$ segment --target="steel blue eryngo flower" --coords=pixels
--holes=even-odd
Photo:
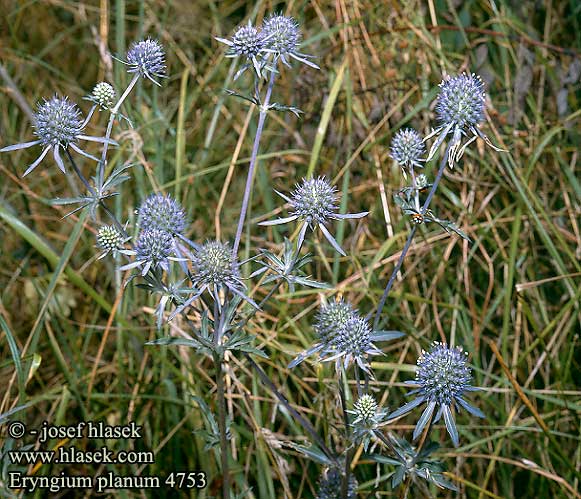
[[[333,340],[338,329],[345,326],[348,320],[356,316],[356,312],[351,304],[343,300],[333,300],[325,304],[323,304],[316,313],[313,324],[313,328],[318,338],[318,340],[312,347],[301,353],[289,364],[289,368],[295,367],[312,354],[324,352],[333,348]]]
[[[174,247],[172,234],[160,229],[147,229],[140,232],[133,250],[124,251],[124,254],[135,255],[135,261],[123,266],[118,270],[128,270],[137,267],[142,267],[141,275],[147,274],[151,269],[155,270],[161,268],[162,270],[169,271],[169,260],[179,260],[171,256]]]
[[[279,58],[285,65],[290,66],[289,56],[296,60],[314,68],[319,70],[318,66],[309,60],[310,56],[299,52],[298,50],[300,43],[302,37],[298,22],[293,18],[279,14],[273,14],[264,20],[263,27],[263,33],[265,41],[265,52],[273,54],[276,63]]]
[[[452,133],[452,141],[449,148],[448,161],[450,168],[462,157],[467,146],[479,137],[484,140],[487,144],[497,151],[504,151],[493,145],[485,134],[480,130],[479,125],[484,119],[486,103],[484,85],[480,77],[474,74],[469,75],[464,73],[455,77],[448,77],[441,82],[435,110],[440,126],[425,138],[428,139],[434,136],[439,136],[431,148],[426,161],[431,160],[437,150],[448,135]],[[469,134],[472,136],[461,146],[462,137]]]
[[[313,327],[318,336],[321,343],[325,345],[330,345],[334,337],[337,330],[346,325],[348,321],[356,315],[356,311],[351,304],[343,300],[333,300],[320,308],[317,313],[314,320]]]
[[[365,318],[361,317],[356,309],[348,302],[337,300],[321,306],[315,317],[313,327],[318,337],[319,341],[309,349],[301,353],[289,364],[289,368],[295,367],[306,359],[310,355],[318,353],[320,362],[336,360],[336,368],[340,369],[341,363],[346,369],[353,360],[365,371],[369,373],[368,356],[382,354],[373,342],[388,341],[401,337],[403,333],[396,331],[373,331]]]
[[[142,77],[147,78],[155,84],[160,86],[159,82],[154,79],[166,77],[165,52],[162,46],[157,40],[151,39],[147,39],[133,43],[127,53],[125,61],[120,61],[128,66],[128,72],[138,74]]]
[[[169,195],[164,195],[160,193],[153,193],[144,200],[138,209],[138,224],[143,229],[158,229],[166,231],[173,235],[181,235],[185,229],[187,221],[185,211],[178,202]]]
[[[218,37],[215,37],[216,40],[229,46],[226,57],[243,57],[247,59],[247,63],[243,65],[241,69],[236,74],[234,78],[236,80],[251,64],[259,77],[261,77],[263,64],[264,62],[260,57],[264,50],[265,46],[265,40],[262,32],[248,21],[247,25],[239,27],[230,40]]]
[[[259,225],[265,226],[282,224],[298,220],[302,221],[297,243],[297,248],[301,249],[308,226],[314,229],[318,226],[325,237],[337,252],[346,257],[345,253],[326,227],[328,220],[357,219],[366,216],[369,212],[364,212],[353,214],[343,214],[337,213],[338,208],[337,201],[337,189],[333,186],[323,177],[303,179],[302,183],[296,186],[290,197],[276,191],[283,199],[289,203],[292,209],[291,216],[270,221],[260,222]]]
[[[66,174],[66,170],[61,155],[61,149],[65,150],[69,147],[78,153],[98,162],[98,159],[79,148],[76,142],[83,140],[103,143],[118,144],[114,141],[109,139],[84,135],[83,131],[87,121],[83,121],[81,113],[77,106],[66,97],[56,95],[51,98],[39,103],[34,114],[34,133],[39,139],[30,142],[17,144],[1,148],[0,152],[5,152],[28,148],[40,144],[43,150],[36,160],[28,167],[23,176],[27,175],[37,167],[51,150],[53,156],[60,170]]]
[[[369,356],[382,354],[381,350],[378,349],[373,342],[373,332],[368,320],[355,314],[340,327],[336,329],[334,337],[331,339],[329,348],[322,352],[321,357],[322,362],[336,360],[336,369],[339,370],[342,364],[346,370],[352,362],[356,362],[359,367],[366,372],[371,374],[369,366]]]
[[[454,418],[453,410],[462,408],[478,417],[485,418],[484,414],[478,409],[469,404],[464,398],[465,392],[475,391],[480,389],[471,386],[471,369],[467,363],[467,354],[459,347],[449,347],[444,343],[434,342],[429,352],[423,351],[417,362],[417,368],[416,379],[406,383],[417,388],[408,394],[416,394],[416,398],[391,414],[390,420],[406,414],[416,407],[426,403],[427,405],[416,425],[413,435],[414,440],[418,438],[437,410],[434,421],[438,422],[443,415],[447,430],[455,446],[459,446],[459,437]]]
[[[425,148],[423,140],[418,132],[410,128],[398,130],[391,143],[390,154],[393,159],[398,163],[405,173],[405,168],[417,167],[422,168],[425,160],[421,157],[425,154]]]
[[[193,295],[178,307],[171,315],[169,321],[188,307],[201,296],[204,291],[208,290],[218,306],[221,302],[219,294],[221,290],[228,290],[258,308],[256,304],[244,292],[246,288],[240,277],[239,264],[229,244],[215,240],[211,240],[202,245],[192,256],[193,271],[191,276],[193,287]]]

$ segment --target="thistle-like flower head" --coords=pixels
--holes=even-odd
[[[313,327],[319,338],[320,343],[324,345],[330,345],[338,330],[346,325],[348,321],[355,316],[355,310],[351,304],[342,300],[333,300],[320,308],[315,317]]]
[[[133,251],[125,253],[135,255],[135,261],[121,267],[120,270],[126,270],[138,267],[142,267],[141,274],[144,276],[152,269],[160,268],[166,271],[169,271],[169,260],[175,260],[171,255],[174,248],[173,236],[169,233],[163,230],[157,229],[146,229],[140,231]]]
[[[374,349],[371,338],[372,330],[368,321],[364,318],[358,315],[354,315],[348,319],[344,325],[336,330],[336,334],[332,341],[334,347],[348,359],[360,360],[363,362],[368,352]]]
[[[73,102],[69,101],[68,97],[61,97],[55,96],[40,103],[34,115],[34,134],[40,139],[42,146],[50,146],[54,147],[59,146],[67,147],[71,143],[76,142],[83,129],[83,122],[80,110]]]
[[[290,54],[296,52],[301,39],[301,34],[298,22],[294,18],[278,14],[273,14],[264,20],[263,27],[264,37],[268,39],[267,44],[268,48],[282,55]]]
[[[484,417],[483,413],[478,409],[470,405],[464,398],[465,392],[474,391],[478,389],[471,386],[471,369],[467,363],[467,355],[461,347],[450,347],[444,343],[434,342],[428,353],[423,351],[417,362],[417,371],[415,381],[408,383],[418,388],[409,393],[418,394],[416,398],[391,414],[390,418],[395,418],[405,414],[425,402],[427,405],[415,428],[413,438],[417,438],[431,419],[437,407],[438,411],[433,421],[437,423],[443,414],[447,430],[456,446],[460,443],[453,413],[453,408],[461,408],[478,417]]]
[[[193,271],[192,280],[194,286],[191,290],[192,295],[173,311],[169,319],[171,320],[187,308],[202,295],[204,291],[209,290],[213,299],[220,305],[219,289],[227,289],[233,294],[246,301],[256,308],[259,307],[252,299],[245,295],[245,286],[240,277],[239,264],[229,244],[215,240],[211,240],[196,249],[192,256]]]
[[[259,55],[264,47],[264,39],[260,31],[249,23],[250,24],[239,27],[232,37],[231,44],[231,51],[234,55],[241,56],[251,59]]]
[[[435,342],[429,352],[423,352],[417,361],[416,383],[420,386],[420,393],[425,395],[428,402],[433,400],[439,405],[450,405],[456,397],[460,397],[472,381],[471,370],[467,363],[467,354],[459,347],[453,348],[441,343]]]
[[[438,95],[435,110],[440,126],[425,138],[437,136],[437,140],[433,144],[425,161],[430,161],[448,134],[452,134],[452,139],[448,147],[448,163],[451,168],[462,157],[467,146],[479,136],[488,145],[497,151],[505,151],[493,145],[485,134],[479,128],[479,124],[484,120],[485,108],[485,96],[484,85],[479,76],[473,74],[469,75],[465,73],[457,76],[444,79],[440,85],[440,91]],[[469,139],[462,145],[462,139],[463,135],[470,135]]]
[[[355,416],[354,424],[361,423],[366,426],[372,426],[376,421],[377,412],[379,407],[374,397],[369,394],[364,394],[355,402],[353,412]]]
[[[110,109],[114,105],[116,96],[116,92],[112,85],[106,82],[100,82],[95,85],[91,93],[87,98],[89,100],[95,104],[99,105],[100,109]]]
[[[328,218],[336,212],[338,208],[337,203],[337,190],[324,176],[319,178],[303,179],[302,183],[296,186],[291,195],[291,205],[293,209],[293,214],[305,220],[310,224],[318,224],[326,222]]]
[[[336,468],[329,468],[322,473],[319,479],[317,499],[336,499],[342,497],[341,493],[342,491],[342,473]],[[352,473],[349,477],[348,490],[348,499],[356,499],[357,495],[357,490],[358,484],[355,477]]]
[[[274,14],[264,20],[262,32],[265,44],[265,52],[273,54],[275,62],[280,59],[286,66],[290,66],[289,57],[314,68],[319,69],[317,65],[310,61],[311,56],[300,53],[298,50],[302,37],[298,22],[294,18],[278,14]]]
[[[313,228],[319,227],[328,241],[336,251],[345,256],[345,253],[331,234],[325,224],[330,219],[357,219],[366,216],[369,212],[364,212],[352,214],[343,214],[337,213],[337,189],[324,177],[303,179],[301,183],[296,185],[294,190],[289,197],[277,191],[279,195],[289,203],[292,209],[291,216],[286,218],[262,222],[258,225],[277,225],[287,223],[299,219],[302,223],[297,242],[297,252],[302,246],[307,228]]]
[[[447,125],[452,123],[455,127],[466,128],[473,127],[479,124],[484,118],[485,102],[485,96],[484,85],[479,76],[473,74],[469,75],[465,73],[457,76],[444,79],[440,85],[440,91],[438,96],[435,110],[438,119],[443,126]]]
[[[382,409],[378,404],[373,396],[369,394],[364,394],[356,401],[352,410],[346,411],[355,417],[351,423],[353,430],[353,437],[355,442],[363,444],[365,452],[367,450],[370,442],[377,439],[375,431],[386,423],[387,410]]]
[[[238,263],[235,258],[229,244],[218,241],[208,241],[194,254],[192,259],[195,271],[195,276],[197,284],[206,285],[229,286],[237,282],[239,278],[239,272]]]
[[[421,158],[425,153],[425,147],[422,138],[416,130],[409,128],[397,131],[391,143],[391,157],[403,168],[415,166],[416,167],[423,167],[422,162],[425,161]]]
[[[165,52],[162,46],[157,40],[151,39],[146,39],[133,43],[127,53],[125,62],[129,67],[128,72],[133,73],[137,73],[141,76],[147,78],[156,84],[160,85],[154,78],[166,77]]]
[[[110,252],[115,252],[123,248],[124,243],[127,239],[115,225],[105,225],[100,227],[96,235],[97,247],[103,250],[104,253],[101,258]]]
[[[157,229],[165,231],[171,234],[182,234],[186,226],[186,216],[185,212],[179,203],[170,196],[159,193],[154,193],[144,200],[138,210],[139,220],[139,224],[142,229]]]
[[[115,141],[106,138],[87,136],[82,133],[86,124],[77,106],[67,98],[56,95],[38,104],[34,117],[34,133],[39,139],[30,142],[14,144],[0,149],[0,152],[5,152],[29,148],[40,144],[43,149],[41,153],[33,163],[28,167],[23,176],[27,175],[37,167],[51,150],[55,161],[62,172],[66,173],[65,165],[61,157],[61,149],[71,148],[78,153],[93,160],[98,161],[95,157],[85,152],[76,145],[78,140],[83,140],[118,145]]]
[[[231,39],[227,39],[216,37],[216,40],[229,46],[229,48],[225,55],[230,58],[237,57],[242,57],[246,59],[246,63],[238,71],[234,77],[235,81],[248,67],[254,67],[256,73],[259,78],[262,77],[262,70],[264,66],[264,59],[260,56],[265,48],[265,39],[262,32],[249,21],[247,25],[240,26]]]

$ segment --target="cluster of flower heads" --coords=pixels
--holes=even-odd
[[[258,76],[262,77],[264,70],[276,71],[276,63],[280,60],[283,64],[290,66],[290,58],[306,64],[314,68],[319,69],[317,65],[310,61],[311,56],[299,52],[299,47],[302,37],[299,25],[294,18],[280,14],[273,14],[266,18],[260,27],[253,26],[251,21],[237,29],[231,39],[216,37],[217,40],[229,46],[226,57],[240,57],[245,59],[245,63],[236,75],[235,80],[247,69],[252,66]],[[269,58],[273,58],[273,66]]]
[[[154,193],[144,200],[137,211],[140,230],[136,240],[134,248],[127,253],[135,257],[134,261],[122,266],[119,270],[127,270],[141,266],[141,274],[146,275],[151,269],[169,271],[170,261],[184,261],[181,250],[176,238],[182,235],[186,225],[186,217],[185,212],[179,203],[168,195]]]
[[[454,417],[454,411],[462,408],[475,416],[485,418],[484,414],[465,400],[464,393],[479,390],[471,385],[472,378],[471,369],[467,362],[467,353],[460,347],[450,347],[444,343],[434,342],[428,352],[423,351],[417,362],[417,368],[416,379],[406,383],[417,388],[408,394],[417,396],[414,399],[391,414],[390,419],[400,417],[423,404],[427,404],[416,425],[413,435],[414,440],[419,437],[424,429],[431,421],[436,422],[443,416],[446,427],[455,446],[459,445],[459,438]]]
[[[351,304],[342,300],[336,300],[320,307],[315,317],[313,328],[318,337],[318,342],[312,347],[299,355],[290,363],[289,367],[294,367],[311,355],[317,353],[321,362],[335,361],[337,369],[346,368],[354,362],[365,372],[370,373],[369,362],[369,356],[377,355],[383,353],[375,346],[374,341],[388,341],[404,336],[400,331],[373,331],[367,319],[361,316]]]
[[[488,138],[480,129],[480,123],[484,120],[486,104],[484,84],[478,75],[464,73],[457,76],[445,78],[440,85],[440,91],[437,96],[435,109],[438,125],[429,135],[422,139],[421,135],[416,131],[410,128],[398,131],[391,142],[391,156],[404,170],[413,167],[422,167],[423,163],[431,160],[446,138],[451,134],[452,138],[448,150],[447,164],[453,169],[454,164],[459,161],[468,146],[478,137],[482,139],[490,146],[497,151],[504,151],[493,145]],[[424,142],[435,136],[436,138],[426,158]],[[462,145],[462,136],[470,136],[466,142]]]
[[[357,219],[367,216],[368,212],[363,212],[352,214],[338,214],[337,189],[324,177],[303,179],[301,183],[296,185],[290,197],[278,191],[274,191],[285,200],[291,206],[291,215],[285,218],[262,222],[258,224],[264,226],[279,225],[299,220],[301,224],[296,248],[301,249],[308,228],[314,229],[318,227],[332,247],[343,256],[347,255],[329,231],[326,225],[330,220]]]
[[[51,151],[59,170],[66,174],[66,169],[61,155],[63,151],[68,155],[70,149],[82,155],[95,161],[100,160],[89,154],[77,145],[80,140],[116,145],[118,144],[108,136],[104,137],[96,137],[87,135],[83,132],[92,116],[95,106],[103,110],[111,110],[116,96],[115,89],[108,83],[100,81],[86,99],[95,104],[85,119],[76,104],[66,96],[55,95],[38,103],[33,118],[34,133],[38,139],[28,142],[15,144],[0,149],[0,153],[28,148],[39,145],[43,148],[41,153],[22,175],[25,176],[34,170]],[[135,73],[139,76],[146,78],[159,85],[154,78],[165,77],[165,53],[162,46],[156,40],[148,39],[133,43],[124,60],[117,59],[128,66],[128,72]]]

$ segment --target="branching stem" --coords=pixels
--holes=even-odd
[[[386,302],[386,300],[393,285],[396,277],[400,270],[404,260],[408,252],[417,229],[417,225],[414,225],[409,234],[403,249],[384,291],[378,306],[374,321],[374,329],[378,329],[382,311]],[[440,163],[436,178],[420,212],[423,216],[427,211],[441,179],[445,168],[446,167],[450,144],[448,144]]]

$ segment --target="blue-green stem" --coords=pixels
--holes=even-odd
[[[239,220],[236,233],[233,249],[233,253],[237,254],[242,234],[247,213],[254,175],[254,173],[257,161],[260,142],[271,96],[274,85],[276,73],[272,70],[269,80],[264,100],[261,102],[259,118],[251,156],[250,162]]]
[[[110,111],[110,115],[105,137],[106,141],[104,143],[101,159],[98,168],[98,182],[99,190],[103,185],[104,179],[104,175],[106,164],[108,148],[108,142],[111,136],[114,121],[123,103],[136,84],[139,78],[139,73],[135,73],[128,86],[115,105]]]
[[[384,291],[378,306],[374,321],[374,330],[378,329],[382,311],[386,302],[386,300],[393,285],[396,277],[400,270],[404,260],[408,252],[417,229],[417,225],[414,226],[409,234],[403,249]],[[448,144],[439,166],[438,172],[427,198],[422,207],[420,213],[422,216],[427,212],[430,203],[436,191],[445,169],[450,148],[450,144]]]

